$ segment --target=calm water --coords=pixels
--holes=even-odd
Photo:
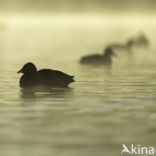
[[[33,17],[1,16],[0,21],[5,24],[0,31],[0,101],[0,152],[2,156],[26,156],[30,155],[37,156],[50,156],[54,155],[65,156],[93,156],[97,155],[100,156],[107,155],[116,156],[121,154],[122,144],[130,145],[131,144],[150,146],[156,146],[155,138],[156,136],[156,126],[155,122],[156,118],[156,58],[156,48],[154,44],[155,40],[156,32],[155,28],[156,24],[152,20],[142,19],[142,21],[136,21],[124,19],[120,21],[103,17],[95,18],[88,17],[84,18],[76,17]],[[61,70],[67,73],[75,76],[76,82],[70,85],[70,89],[54,89],[50,92],[37,92],[34,94],[30,94],[22,92],[19,87],[19,79],[21,75],[16,74],[19,69],[28,61],[34,62],[39,69],[44,68],[51,68]],[[106,44],[113,42],[124,42],[130,35],[134,35],[140,30],[146,32],[151,42],[151,47],[148,49],[134,49],[131,55],[121,52],[116,52],[117,57],[113,59],[113,65],[110,70],[104,67],[93,67],[83,66],[78,63],[80,56],[90,53],[101,52]]]

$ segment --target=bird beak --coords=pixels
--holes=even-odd
[[[22,69],[17,72],[18,73],[22,73]]]

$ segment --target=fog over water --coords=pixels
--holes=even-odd
[[[58,12],[56,13],[65,12],[71,12],[69,13],[76,12],[88,12],[101,13],[105,12],[114,13],[120,12],[124,13],[128,12],[135,13],[133,12],[140,13],[151,13],[155,12],[155,7],[156,3],[155,0],[106,0],[78,0],[80,1],[74,0],[56,0],[58,1],[52,0],[11,0],[13,1],[5,0],[0,0],[0,4],[1,12],[19,12],[17,11],[26,12],[30,12],[28,11],[35,12]]]
[[[156,96],[156,38],[156,25],[154,9],[155,1],[151,0],[121,1],[96,1],[88,0],[72,1],[74,0],[50,1],[46,0],[42,1],[26,1],[22,0],[18,1],[4,1],[0,0],[0,5],[1,10],[0,19],[0,129],[0,155],[5,156],[50,156],[54,155],[63,156],[110,156],[121,156],[122,143],[128,146],[132,144],[150,147],[151,146],[155,147],[156,127],[155,123],[156,115],[156,108],[155,104]],[[35,63],[37,69],[50,68],[63,71],[71,75],[75,75],[76,82],[72,83],[69,88],[56,88],[49,91],[39,91],[35,92],[22,90],[19,86],[19,80],[21,76],[17,72],[24,64],[31,61]],[[80,64],[79,61],[82,56],[96,53],[101,54],[108,45],[114,43],[125,44],[129,38],[136,36],[142,32],[147,38],[149,42],[149,47],[136,47],[132,48],[130,53],[126,50],[114,50],[116,57],[113,57],[111,69],[104,66],[89,66]]]

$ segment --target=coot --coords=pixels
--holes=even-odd
[[[64,87],[68,87],[68,86],[70,83],[76,81],[72,78],[74,78],[74,76],[71,76],[67,74],[57,70],[47,69],[42,69],[37,71],[36,67],[33,63],[29,62],[24,65],[21,70],[18,71],[18,73],[23,73],[23,75],[20,80],[20,87],[22,88],[26,88],[40,86],[51,88],[60,87],[60,88]]]
[[[105,49],[103,55],[97,54],[86,56],[82,57],[80,61],[80,63],[84,64],[88,64],[103,65],[111,65],[112,63],[112,58],[113,54],[115,56],[114,52],[113,52],[112,48],[109,47]]]
[[[114,43],[109,45],[109,47],[110,47],[114,50],[125,50],[129,52],[130,52],[133,47],[134,47],[135,43],[136,42],[132,39],[129,39],[129,41],[128,39],[126,43]]]

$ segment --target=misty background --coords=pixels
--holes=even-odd
[[[123,13],[121,12],[128,13],[141,13],[139,14],[146,13],[151,13],[155,12],[156,1],[154,0],[95,0],[67,0],[19,0],[10,0],[12,1],[6,0],[0,0],[0,12],[42,12],[69,13],[74,13],[72,12],[79,13],[88,12],[88,13],[92,12],[99,13]]]
[[[134,144],[144,145],[148,147],[155,145],[156,131],[156,112],[156,71],[156,29],[155,10],[156,0],[0,0],[0,141],[0,156],[51,156],[55,155],[62,156],[101,156],[105,155],[116,156],[121,156],[121,151],[123,142],[127,145]],[[62,71],[70,75],[74,75],[76,82],[70,85],[71,89],[59,89],[34,93],[24,92],[19,88],[20,75],[16,73],[26,62],[33,62],[36,66],[38,70],[46,68]],[[126,50],[118,50],[114,51],[117,56],[112,58],[112,67],[108,68],[103,66],[85,66],[80,64],[79,60],[84,56],[98,54],[102,55],[104,51],[110,44],[125,45],[132,38],[142,34],[147,38],[150,47],[133,47],[132,51]]]

